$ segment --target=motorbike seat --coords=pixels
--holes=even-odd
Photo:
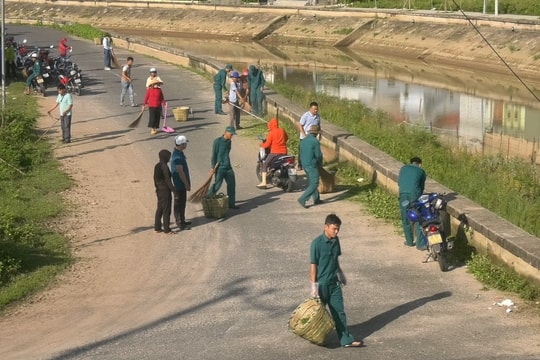
[[[424,221],[420,224],[422,228],[430,225],[440,225],[441,223],[440,219],[432,219]]]

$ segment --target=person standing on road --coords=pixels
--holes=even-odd
[[[338,236],[340,229],[341,221],[337,215],[333,214],[328,214],[325,220],[324,229],[323,233],[312,241],[310,248],[311,267],[310,265],[311,296],[320,298],[321,302],[329,307],[331,315],[335,323],[335,328],[342,347],[363,347],[363,341],[355,341],[354,337],[348,331],[343,299],[342,286],[346,285],[346,279],[340,266],[338,258],[341,254],[340,242]]]
[[[132,65],[134,61],[133,57],[128,57],[126,65],[122,66],[121,81],[121,90],[120,105],[124,107],[124,99],[127,92],[128,94],[132,108],[138,105],[134,102],[134,96],[132,83],[131,72]]]
[[[401,218],[405,239],[404,245],[411,247],[414,246],[413,239],[413,233],[411,223],[407,216],[407,207],[406,205],[415,201],[423,194],[426,180],[426,174],[422,167],[422,160],[418,157],[412,157],[409,165],[404,165],[400,170],[398,178],[399,196],[399,202]],[[417,237],[416,246],[418,250],[425,250],[427,246],[421,232],[420,224],[416,221],[415,226],[415,230]]]
[[[12,42],[8,41],[6,45],[4,56],[5,56],[5,61],[6,77],[7,79],[16,80],[17,76],[17,69],[15,61],[16,60],[16,56],[15,49]]]
[[[315,206],[322,203],[318,189],[319,183],[319,172],[318,168],[322,165],[323,159],[322,152],[317,137],[321,128],[317,125],[312,125],[306,137],[300,142],[300,153],[299,158],[301,159],[308,181],[308,185],[302,195],[297,200],[302,207],[306,208],[306,202],[311,197]]]
[[[149,118],[148,127],[151,128],[151,136],[157,134],[160,122],[162,106],[165,106],[166,104],[163,93],[161,89],[162,82],[156,78],[151,81],[150,87],[148,87],[146,92],[142,107],[143,112],[148,104],[149,110]]]
[[[232,139],[233,135],[237,135],[234,127],[229,126],[225,130],[224,135],[214,140],[213,144],[211,162],[211,174],[215,174],[215,182],[209,189],[207,195],[211,196],[215,195],[222,185],[223,180],[225,180],[227,184],[227,192],[229,204],[228,203],[229,209],[240,209],[236,204],[235,197],[235,175],[231,164],[229,155],[230,155]]]
[[[229,98],[228,96],[229,104],[229,116],[230,126],[236,129],[241,129],[240,122],[240,105],[239,101],[241,97],[239,79],[240,78],[239,73],[235,71],[231,76],[231,80],[229,90]]]
[[[162,83],[164,83],[163,82],[157,74],[157,69],[153,67],[149,69],[149,72],[150,74],[146,81],[146,88],[149,88],[151,85],[152,80],[156,79]]]
[[[267,189],[267,175],[269,167],[276,158],[287,154],[287,146],[288,136],[285,130],[279,127],[279,123],[277,118],[272,118],[267,125],[269,131],[265,141],[259,145],[260,147],[266,149],[270,149],[269,153],[262,164],[261,168],[262,172],[261,174],[262,182],[256,186],[260,189]]]
[[[303,114],[297,126],[299,131],[300,141],[300,145],[302,141],[306,136],[308,132],[312,125],[316,125],[320,126],[320,117],[318,113],[318,102],[311,102],[309,110]],[[302,163],[300,155],[299,157],[298,166],[298,170],[302,170]]]
[[[62,142],[66,144],[71,142],[71,126],[72,116],[73,100],[71,94],[67,93],[65,86],[62,84],[57,85],[58,94],[55,104],[48,111],[48,115],[55,109],[59,106],[62,135]]]
[[[112,39],[110,34],[109,33],[105,33],[103,37],[102,42],[104,57],[104,70],[108,70],[107,71],[111,70],[112,47]]]
[[[215,105],[214,103],[215,114],[226,115],[226,114],[222,109],[222,101],[224,93],[227,91],[226,84],[229,72],[231,72],[233,68],[231,64],[227,64],[224,69],[220,69],[215,75],[213,84],[215,95]]]
[[[171,158],[171,152],[164,149],[159,152],[159,161],[154,168],[154,182],[157,198],[157,206],[155,216],[154,230],[157,234],[163,231],[166,234],[171,234],[173,233],[170,227],[170,221],[172,201],[172,194],[176,192],[171,180],[171,173],[168,166],[168,163]]]
[[[264,95],[263,90],[266,83],[262,70],[258,69],[255,65],[250,65],[249,68],[248,79],[249,95],[250,103],[252,107],[252,113],[257,116],[262,116],[263,112],[262,104]]]
[[[187,191],[191,191],[191,184],[188,166],[184,152],[187,146],[188,141],[185,135],[178,135],[175,139],[175,148],[172,155],[171,166],[172,177],[175,190],[174,215],[177,226],[182,230],[189,229],[189,225],[191,225],[191,221],[187,221],[185,215],[187,196]]]
[[[68,41],[66,37],[64,37],[60,40],[59,44],[58,49],[59,47],[59,56],[64,58],[67,57],[67,52],[71,50],[72,48],[72,47],[67,45],[67,41]]]

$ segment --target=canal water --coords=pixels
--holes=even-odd
[[[503,67],[496,73],[484,73],[477,69],[452,68],[444,64],[392,57],[392,54],[373,54],[357,50],[287,45],[271,45],[255,42],[228,41],[221,39],[183,37],[159,34],[137,33],[132,30],[124,32],[114,29],[120,36],[144,40],[234,65],[235,69],[241,70],[252,64],[259,66],[263,69],[267,83],[285,81],[344,99],[357,100],[371,108],[384,110],[397,123],[424,128],[452,139],[461,146],[482,151],[488,134],[493,142],[507,143],[506,137],[526,143],[526,152],[532,152],[540,138],[540,103],[510,71]],[[540,79],[521,78],[530,89],[540,89]],[[508,152],[513,150],[500,148],[499,151]],[[536,90],[536,96],[540,96],[540,91]]]

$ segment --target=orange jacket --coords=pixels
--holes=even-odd
[[[285,130],[279,127],[278,120],[277,118],[272,118],[269,122],[267,126],[269,130],[267,137],[265,142],[260,144],[260,147],[266,148],[270,148],[270,153],[277,154],[287,154],[287,146],[288,136]]]

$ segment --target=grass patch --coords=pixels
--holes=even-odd
[[[59,170],[59,165],[52,156],[51,145],[44,141],[37,141],[39,136],[35,131],[37,112],[36,98],[22,95],[24,84],[16,83],[9,86],[3,125],[0,129],[0,165],[0,247],[0,310],[9,304],[46,287],[72,260],[67,240],[47,227],[47,222],[64,213],[65,205],[59,193],[71,186],[71,180]]]
[[[88,24],[72,23],[74,24],[56,24],[46,25],[48,27],[62,31],[75,36],[91,40],[95,38],[101,38],[105,32]]]

